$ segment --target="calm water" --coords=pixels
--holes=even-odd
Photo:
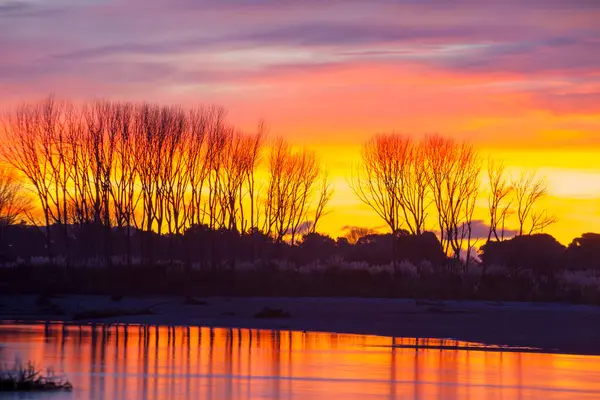
[[[340,334],[264,331],[240,329],[217,329],[190,327],[97,326],[35,325],[5,325],[0,325],[0,361],[12,365],[16,357],[34,361],[41,367],[53,367],[56,373],[66,375],[76,388],[72,393],[24,395],[0,394],[0,398],[105,399],[342,399],[389,399],[393,398],[420,399],[565,399],[600,398],[600,357],[558,355],[478,349],[477,345],[448,341],[406,339]]]

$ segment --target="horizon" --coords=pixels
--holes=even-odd
[[[396,132],[416,137],[433,133],[472,143],[483,156],[503,160],[512,175],[531,167],[548,180],[549,195],[543,204],[558,217],[558,222],[545,230],[565,245],[585,232],[600,231],[600,137],[600,83],[597,34],[600,8],[585,0],[569,2],[534,2],[526,7],[515,1],[474,5],[461,1],[456,8],[437,1],[426,4],[379,2],[366,6],[357,2],[311,3],[311,7],[267,1],[258,4],[241,0],[224,6],[214,1],[161,4],[157,2],[76,2],[63,0],[50,5],[35,1],[11,1],[0,7],[0,51],[10,55],[0,69],[0,107],[4,110],[54,93],[58,98],[78,102],[96,98],[184,105],[219,104],[227,109],[230,122],[244,131],[253,131],[261,118],[266,121],[272,136],[283,136],[295,145],[315,150],[336,188],[320,230],[334,237],[343,235],[342,226],[380,227],[384,223],[353,194],[346,181],[358,159],[360,146],[374,134]],[[477,205],[474,220],[487,220],[485,203]]]

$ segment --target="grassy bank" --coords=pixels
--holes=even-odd
[[[244,263],[233,266],[221,266],[211,269],[187,269],[181,266],[171,265],[101,268],[51,266],[47,265],[33,266],[23,265],[0,269],[0,282],[4,282],[3,292],[7,294],[94,294],[111,295],[117,298],[124,295],[244,296],[337,297],[428,298],[451,300],[532,301],[568,302],[586,304],[600,304],[600,278],[595,271],[561,271],[551,275],[538,275],[529,270],[511,271],[501,267],[490,267],[472,266],[468,271],[460,266],[435,266],[428,263],[416,265],[405,262],[395,265],[368,265],[364,263],[312,264],[298,266],[286,263]]]

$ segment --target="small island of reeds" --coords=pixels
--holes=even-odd
[[[56,376],[52,370],[48,369],[44,376],[41,370],[37,369],[33,363],[30,361],[24,365],[17,361],[12,368],[4,367],[0,367],[0,392],[5,391],[72,391],[72,384],[68,381]]]

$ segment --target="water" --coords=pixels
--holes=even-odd
[[[35,361],[39,367],[53,367],[56,373],[66,375],[75,387],[73,393],[0,394],[0,398],[69,399],[316,399],[545,399],[600,398],[600,357],[547,354],[502,349],[452,341],[424,340],[341,334],[186,327],[108,326],[77,326],[58,324],[19,325],[0,324],[0,361],[11,366],[16,358]]]

